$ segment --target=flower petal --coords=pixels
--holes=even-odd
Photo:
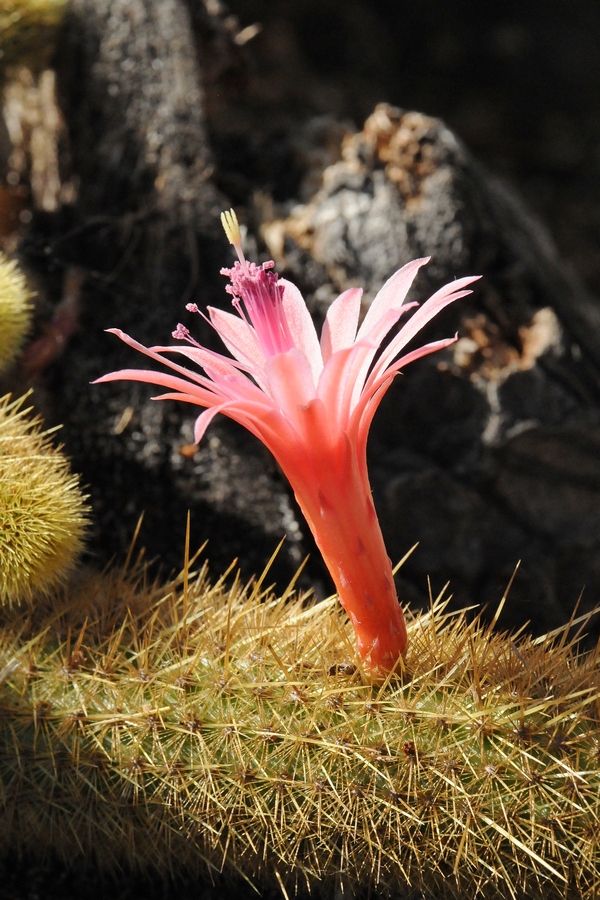
[[[217,414],[223,412],[227,404],[223,404],[206,410],[197,417],[194,427],[194,441],[197,445],[200,443],[205,432],[208,427]]]
[[[415,312],[389,344],[378,359],[373,371],[377,375],[382,373],[409,341],[445,307],[456,300],[471,293],[471,290],[463,290],[464,287],[478,280],[480,276],[462,278],[444,286],[433,295]]]
[[[389,380],[390,385],[394,377],[406,366],[420,358],[443,349],[456,342],[457,336],[452,338],[435,341],[422,346],[407,354],[380,372],[372,371],[365,383],[360,399],[352,411],[352,415],[361,415],[361,411],[373,395],[379,391],[384,383]]]
[[[184,378],[188,378],[192,381],[211,389],[212,384],[209,379],[173,362],[154,350],[146,347],[119,329],[106,329],[107,333],[115,334],[118,337],[125,343],[143,354],[181,374]],[[143,370],[130,370],[133,371],[145,371]],[[102,378],[97,380],[99,382],[103,380]]]
[[[400,310],[417,273],[419,268],[429,262],[429,257],[414,260],[408,263],[390,277],[377,294],[370,306],[358,332],[357,339],[364,338],[391,309]]]
[[[393,376],[383,379],[376,390],[366,395],[368,401],[355,410],[356,418],[353,418],[349,432],[353,437],[358,447],[364,447],[366,453],[366,447],[370,428],[376,412],[382,400],[393,381]]]
[[[390,375],[394,375],[398,373],[406,366],[420,358],[435,352],[441,351],[457,341],[458,337],[456,334],[454,337],[435,341],[424,345],[406,354],[391,365],[386,368],[381,377],[382,379]],[[367,389],[372,376],[370,376],[365,386],[365,390]]]
[[[368,341],[364,338],[356,344],[362,343],[371,347],[368,353],[363,354],[362,364],[355,372],[350,405],[353,409],[358,401],[364,386],[365,382],[382,341],[404,313],[419,304],[415,302],[411,302],[397,308],[392,308],[382,315],[370,331],[368,335]]]
[[[308,360],[299,349],[294,348],[284,353],[278,354],[268,359],[266,365],[266,372],[270,394],[275,404],[287,419],[297,428],[299,421],[298,416],[302,408],[308,406],[311,400],[315,398],[315,388],[313,382],[313,375]]]
[[[265,358],[253,328],[243,319],[238,316],[216,308],[207,307],[211,322],[223,342],[229,351],[236,359],[252,368],[260,369],[264,367]]]
[[[325,364],[333,354],[352,345],[356,337],[362,294],[362,289],[352,288],[343,292],[329,307],[323,327],[320,344],[323,361]]]
[[[286,454],[293,450],[297,455],[302,453],[304,446],[293,426],[273,404],[269,397],[263,394],[263,402],[257,402],[253,399],[243,399],[227,400],[210,407],[208,412],[220,413],[237,422],[253,434],[275,455],[278,460],[286,458]],[[152,397],[153,400],[174,400],[199,405],[197,398],[189,393],[171,392]],[[205,421],[207,428],[210,421],[207,417]]]
[[[282,303],[289,330],[295,345],[304,355],[309,362],[313,378],[313,386],[315,389],[324,365],[320,345],[312,318],[301,293],[295,285],[283,278],[278,281],[283,287]]]
[[[207,409],[196,418],[194,430],[194,443],[199,444],[208,426],[216,415],[225,411],[228,406],[232,405],[230,400]],[[172,400],[191,403],[198,406],[197,400],[193,395],[176,392],[170,392],[161,395],[153,396],[151,400]]]
[[[377,347],[368,341],[363,340],[333,354],[326,363],[318,385],[317,394],[327,409],[331,422],[331,426],[344,430],[347,426],[351,412],[354,389],[361,371],[369,366],[368,360],[375,354]]]
[[[182,378],[150,370],[125,369],[106,374],[91,383],[95,384],[125,380],[147,383],[171,389],[194,397],[193,402],[203,406],[210,407],[223,399],[220,394],[216,385],[214,385],[214,392]],[[207,384],[213,385],[207,378]]]
[[[256,392],[257,386],[246,375],[241,372],[240,368],[250,369],[253,378],[258,382],[259,389],[264,390],[265,386],[264,378],[249,367],[202,347],[187,347],[168,346],[166,347],[153,347],[152,350],[160,352],[177,352],[191,359],[197,364],[203,367],[209,378],[227,394],[237,393],[236,387],[244,393],[249,387]]]
[[[154,346],[150,349],[157,353],[178,353],[190,359],[198,365],[202,367],[208,374],[208,368],[222,375],[240,375],[240,367],[244,369],[247,368],[243,364],[203,347],[187,346],[170,346]],[[210,373],[209,377],[214,377]]]

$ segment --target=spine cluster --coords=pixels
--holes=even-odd
[[[467,617],[446,613],[442,603],[409,621],[409,649],[404,669],[379,684],[369,683],[354,652],[351,629],[332,602],[308,606],[301,598],[275,598],[258,586],[209,586],[204,574],[159,588],[117,576],[92,577],[33,610],[27,627],[12,608],[2,610],[0,634],[0,845],[5,851],[33,849],[108,867],[124,865],[153,872],[240,876],[262,887],[273,883],[291,894],[335,883],[403,895],[408,888],[436,896],[598,896],[600,822],[600,684],[597,653],[577,654],[572,627],[543,640],[514,639]]]
[[[30,325],[31,315],[30,296],[26,283],[25,278],[14,261],[10,260],[0,252],[0,374],[9,368],[18,356]]]
[[[71,474],[66,458],[52,443],[51,432],[41,432],[41,420],[28,417],[31,410],[24,407],[25,397],[13,401],[8,395],[0,399],[0,604],[14,604],[24,600],[32,600],[39,592],[47,590],[60,581],[71,570],[83,544],[83,535],[87,521],[87,509],[77,478]]]
[[[50,50],[49,45],[53,40],[69,0],[3,0],[0,9],[0,41],[3,53],[0,71],[0,77],[4,66],[29,64],[36,69],[48,58]]]

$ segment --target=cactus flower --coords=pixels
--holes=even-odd
[[[243,425],[266,445],[288,479],[335,584],[341,603],[354,625],[359,653],[367,670],[375,674],[391,671],[406,648],[407,634],[394,583],[392,569],[374,507],[367,472],[366,451],[369,428],[377,408],[397,373],[408,363],[451,344],[456,338],[432,342],[399,356],[411,340],[444,306],[471,292],[463,289],[476,278],[462,278],[440,289],[417,310],[382,350],[382,343],[403,314],[419,304],[404,302],[418,270],[428,259],[413,260],[391,276],[376,295],[359,327],[362,290],[353,288],[342,293],[329,307],[320,340],[300,290],[273,272],[273,262],[257,265],[244,259],[236,215],[232,212],[222,215],[225,230],[239,257],[233,268],[221,270],[231,280],[226,290],[232,295],[235,314],[208,307],[208,317],[232,357],[201,347],[181,323],[172,334],[186,345],[147,348],[119,330],[110,328],[121,340],[171,370],[173,374],[134,369],[117,370],[98,379],[95,383],[122,380],[146,382],[168,389],[156,399],[177,399],[205,408],[195,423],[195,441],[199,442],[213,417],[220,412]],[[175,362],[164,354],[178,353],[203,370],[203,374]],[[187,304],[188,311],[200,312],[195,304]]]

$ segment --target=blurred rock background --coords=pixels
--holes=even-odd
[[[168,569],[180,565],[187,508],[191,508],[193,544],[210,538],[209,555],[216,573],[238,556],[245,576],[259,570],[282,535],[289,537],[272,573],[281,585],[313,547],[288,490],[263,448],[227,420],[216,421],[201,448],[191,447],[193,414],[169,404],[152,404],[140,385],[88,386],[99,373],[139,361],[102,331],[116,325],[148,343],[165,341],[188,301],[226,303],[219,267],[231,258],[218,224],[218,210],[233,203],[248,226],[248,251],[270,257],[304,289],[318,320],[335,294],[352,283],[365,286],[367,303],[391,271],[415,255],[432,254],[432,262],[415,291],[419,299],[449,278],[476,271],[485,277],[475,295],[432,325],[431,335],[461,334],[454,351],[414,366],[396,384],[376,422],[371,443],[372,482],[391,556],[397,560],[418,540],[420,545],[398,579],[401,597],[419,605],[450,580],[456,603],[497,603],[519,559],[521,565],[505,615],[506,625],[532,619],[540,631],[566,619],[585,584],[584,606],[596,604],[600,589],[600,434],[598,427],[600,316],[594,294],[600,274],[597,243],[600,157],[598,10],[582,1],[567,20],[562,5],[393,4],[239,0],[226,7],[215,0],[71,0],[55,38],[27,57],[4,76],[4,248],[18,250],[38,291],[37,331],[13,382],[36,383],[38,401],[50,421],[63,422],[67,450],[90,488],[96,516],[89,557],[98,565],[123,554],[142,510],[145,515],[139,542]],[[325,594],[330,583],[314,552],[304,579]]]

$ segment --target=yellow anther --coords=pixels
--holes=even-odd
[[[221,213],[221,222],[227,237],[231,244],[235,247],[241,247],[242,238],[238,221],[235,211],[232,209]]]

